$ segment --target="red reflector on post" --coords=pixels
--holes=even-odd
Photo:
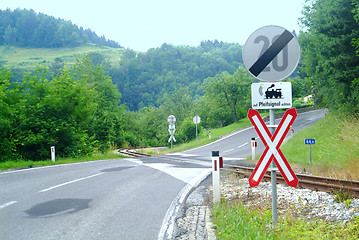
[[[223,157],[220,157],[219,159],[220,163],[219,161],[220,165],[220,168],[223,168]]]

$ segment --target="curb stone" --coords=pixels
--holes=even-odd
[[[213,224],[211,220],[212,214],[209,208],[207,206],[206,208],[206,223],[207,239],[210,240],[216,240],[215,230],[214,229]]]
[[[210,209],[206,206],[192,206],[187,209],[185,216],[177,219],[177,225],[182,231],[184,233],[174,239],[179,240],[201,240],[205,239],[210,240],[214,240],[216,239],[213,227],[211,220],[211,214]]]

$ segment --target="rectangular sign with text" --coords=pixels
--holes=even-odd
[[[252,97],[252,109],[284,109],[292,107],[292,87],[290,82],[279,82],[271,83],[265,82],[267,83],[254,83],[251,85]]]

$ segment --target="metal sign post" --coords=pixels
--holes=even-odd
[[[196,139],[198,142],[198,127],[197,126],[200,122],[200,117],[196,115],[193,119],[193,121],[196,125]]]
[[[271,175],[272,195],[272,219],[274,223],[277,223],[278,221],[277,206],[277,187],[276,170],[276,165],[274,161],[272,161],[271,164]],[[270,125],[273,126],[269,128],[272,135],[273,136],[276,129],[275,124],[275,111],[274,109],[270,109],[269,111],[270,119]]]
[[[305,144],[308,145],[309,145],[309,155],[310,167],[312,162],[311,153],[311,145],[314,145],[315,143],[315,139],[305,139]]]
[[[250,35],[245,44],[243,50],[243,59],[246,69],[257,79],[271,83],[260,83],[252,84],[252,109],[249,110],[248,116],[266,147],[264,152],[249,180],[250,187],[258,185],[270,163],[271,163],[272,199],[272,218],[274,223],[277,223],[277,199],[276,174],[277,166],[289,186],[297,187],[298,180],[283,155],[279,147],[283,141],[290,127],[297,115],[295,108],[287,111],[277,129],[275,125],[275,109],[291,108],[292,104],[292,96],[290,83],[276,83],[291,75],[297,66],[300,58],[300,49],[298,41],[292,33],[282,27],[270,25],[258,29]],[[269,109],[270,121],[270,125],[267,127],[257,111],[253,109]]]

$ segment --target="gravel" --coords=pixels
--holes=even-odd
[[[354,216],[359,217],[359,198],[353,198],[343,203],[338,203],[334,200],[335,195],[328,193],[319,191],[315,191],[307,189],[292,188],[282,184],[277,184],[278,214],[280,216],[289,214],[295,217],[300,217],[310,221],[317,219],[322,219],[337,222],[345,223],[354,219]],[[258,187],[250,188],[247,178],[240,179],[231,174],[226,176],[222,176],[221,187],[221,193],[223,197],[230,201],[232,201],[240,199],[242,203],[250,207],[256,206],[257,207],[271,209],[271,182],[261,182]]]

